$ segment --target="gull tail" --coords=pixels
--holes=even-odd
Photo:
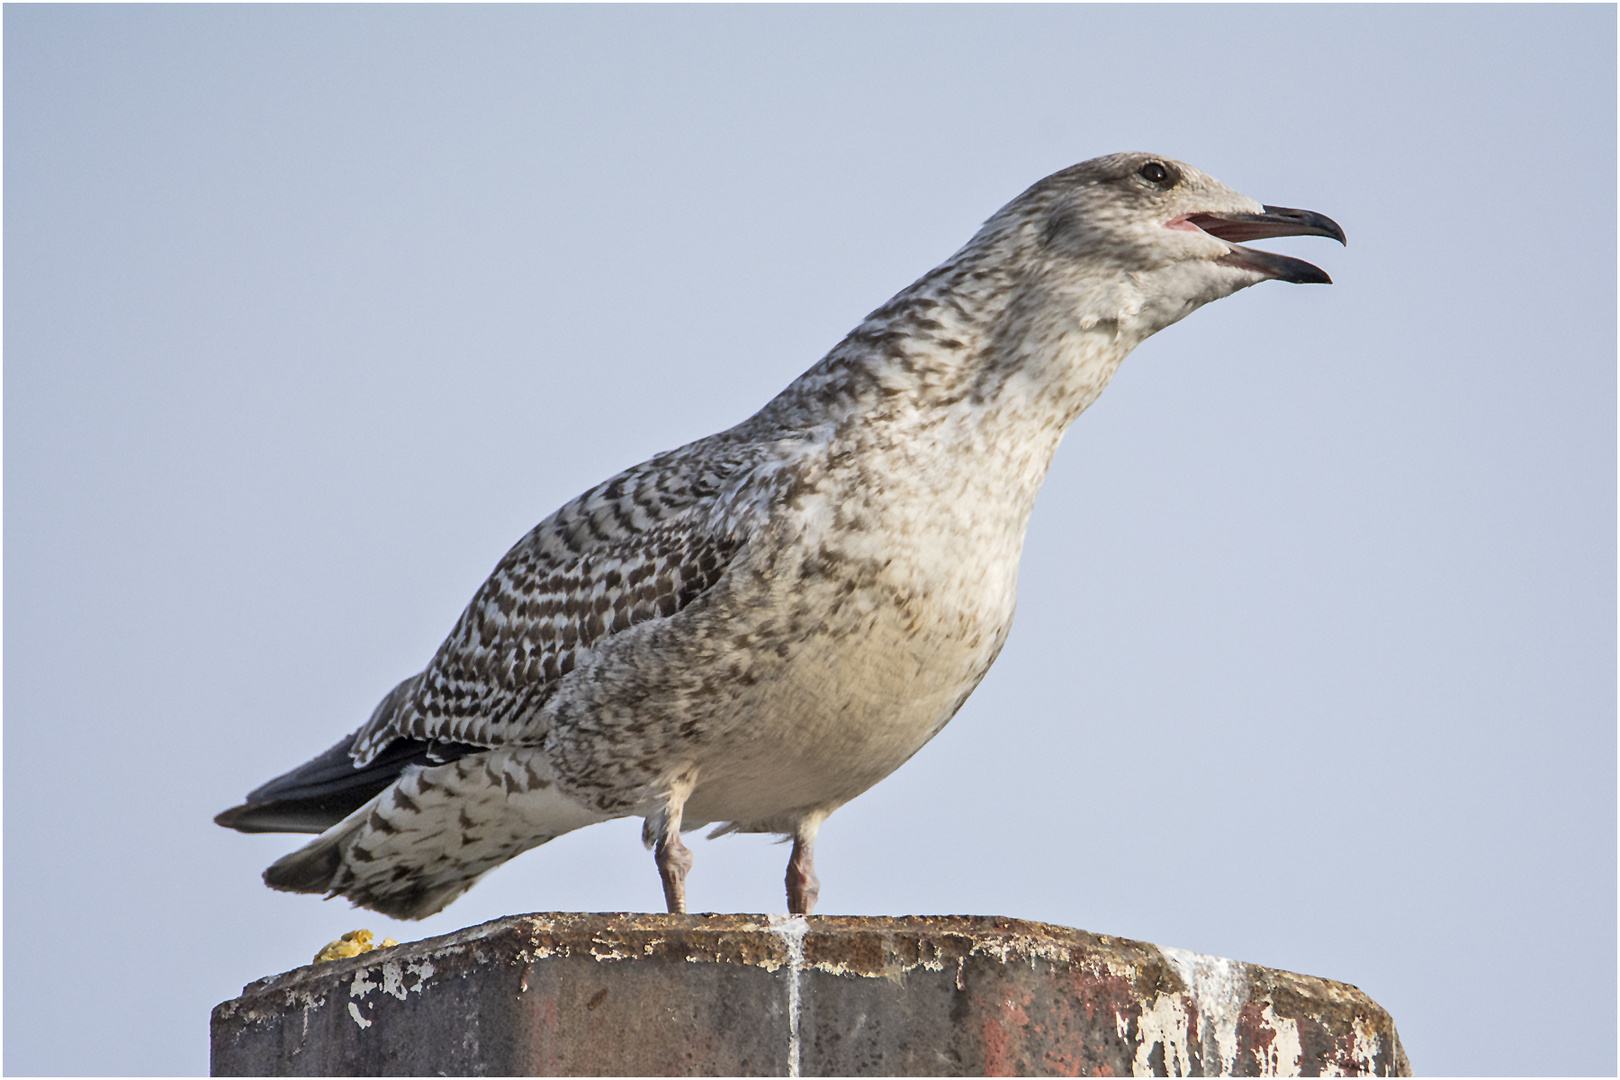
[[[524,851],[609,816],[585,808],[557,790],[538,750],[529,747],[479,751],[440,765],[407,764],[389,784],[304,847],[278,860],[264,872],[265,884],[276,890],[347,897],[355,904],[399,919],[420,919],[439,912],[492,869]]]

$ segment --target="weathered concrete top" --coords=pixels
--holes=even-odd
[[[712,915],[540,914],[505,918],[466,930],[260,980],[212,1013],[212,1062],[214,1075],[536,1074],[541,1075],[1213,1075],[1411,1075],[1391,1017],[1354,986],[1045,924],[990,917],[812,917]]]

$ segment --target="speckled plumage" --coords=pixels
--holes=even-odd
[[[310,764],[264,786],[219,820],[240,829],[326,828],[321,836],[265,873],[272,887],[339,894],[388,914],[418,918],[439,910],[490,868],[563,832],[615,816],[644,816],[672,909],[684,904],[682,829],[704,824],[794,837],[789,907],[806,911],[816,899],[810,846],[822,819],[902,764],[947,723],[990,668],[1010,629],[1023,535],[1038,490],[1064,430],[1098,396],[1134,345],[1204,303],[1265,279],[1327,280],[1309,264],[1234,246],[1231,241],[1301,232],[1343,236],[1319,215],[1259,206],[1189,167],[1147,154],[1124,154],[1087,162],[1042,180],[996,214],[962,250],[863,320],[834,350],[742,425],[650,459],[591,489],[544,520],[503,558],[424,671],[397,686],[356,734]],[[368,779],[345,796],[345,768]]]

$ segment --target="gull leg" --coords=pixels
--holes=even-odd
[[[692,852],[681,842],[680,833],[684,804],[696,784],[696,769],[689,769],[674,780],[664,806],[658,813],[646,819],[642,840],[653,848],[657,867],[660,875],[668,912],[683,914],[687,912],[685,878],[693,863]]]
[[[819,895],[819,880],[814,870],[813,859],[814,840],[822,819],[818,817],[800,823],[794,834],[794,842],[786,873],[786,887],[789,913],[807,915],[812,913]]]
[[[655,845],[655,860],[661,877],[668,913],[686,913],[685,877],[694,862],[690,850],[681,842],[677,815],[674,829],[664,834]]]

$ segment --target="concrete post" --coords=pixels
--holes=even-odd
[[[252,984],[212,1013],[213,1075],[531,1074],[536,1075],[1411,1075],[1391,1017],[1359,990],[1349,985],[1055,926],[993,917],[790,917],[786,916],[541,914],[506,918],[448,935],[297,970]]]

